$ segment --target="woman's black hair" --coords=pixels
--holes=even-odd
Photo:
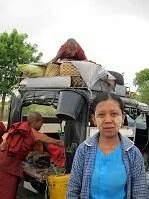
[[[95,113],[96,108],[97,104],[103,101],[105,101],[109,99],[116,100],[114,101],[118,102],[120,108],[123,114],[124,112],[124,105],[120,97],[115,94],[116,93],[105,92],[101,92],[98,94],[97,95],[93,101],[92,106],[92,113]]]

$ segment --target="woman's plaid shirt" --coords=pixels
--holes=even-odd
[[[90,183],[93,167],[96,154],[97,145],[98,143],[99,133],[98,133],[81,144],[80,144],[76,152],[73,163],[71,171],[71,174],[68,186],[67,193],[67,199],[89,199],[89,195]],[[145,199],[149,198],[145,171],[143,158],[141,153],[131,140],[126,137],[119,135],[120,137],[122,149],[123,159],[125,166],[127,174],[127,191],[126,195],[127,195],[126,199]]]

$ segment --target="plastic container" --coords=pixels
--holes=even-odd
[[[62,175],[53,175],[48,177],[48,185],[49,199],[66,199],[67,186],[70,174],[66,174]]]
[[[68,90],[64,90],[60,92],[60,94],[57,109],[56,116],[61,119],[64,120],[76,120],[82,108],[85,103],[85,97],[79,93],[75,91]]]

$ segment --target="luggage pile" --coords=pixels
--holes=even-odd
[[[82,78],[79,72],[75,66],[70,62],[65,62],[61,64],[57,63],[49,63],[47,67],[41,65],[29,64],[22,64],[18,65],[19,70],[22,72],[22,76],[20,77],[24,78],[28,77],[30,78],[43,77],[55,77],[62,76],[60,77],[69,76],[71,77],[71,86],[76,87],[84,87],[85,85],[85,83]]]
[[[85,61],[60,61],[62,62],[50,63],[47,65],[49,66],[45,66],[45,64],[40,64],[36,63],[30,64],[22,64],[18,65],[18,67],[21,73],[21,78],[37,78],[44,77],[49,79],[50,77],[52,81],[54,81],[63,77],[63,78],[67,77],[71,78],[71,82],[70,83],[72,87],[86,87],[90,88],[99,80],[101,80],[108,83],[109,87],[110,86],[114,91],[115,89],[116,84],[123,85],[124,85],[124,80],[122,75],[116,72],[112,71],[108,71],[100,65],[91,62]],[[51,78],[55,78],[54,80]]]

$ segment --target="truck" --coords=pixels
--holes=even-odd
[[[115,75],[117,82],[115,90],[110,86],[108,82],[98,79],[94,86],[90,90],[87,86],[79,87],[75,87],[70,84],[71,79],[65,76],[65,82],[63,77],[59,77],[54,80],[50,80],[55,77],[39,78],[29,78],[25,79],[26,83],[25,84],[21,84],[13,90],[11,100],[9,114],[8,125],[8,129],[14,122],[25,121],[26,117],[23,113],[24,109],[29,106],[35,104],[42,107],[43,106],[50,111],[50,107],[52,107],[54,111],[53,116],[43,116],[44,128],[48,123],[50,129],[46,130],[47,135],[52,136],[59,139],[64,139],[65,149],[65,155],[66,159],[65,170],[66,173],[70,173],[74,156],[78,145],[90,136],[91,136],[98,131],[97,128],[92,126],[90,122],[90,108],[93,100],[99,92],[107,91],[108,92],[114,92],[119,95],[124,103],[126,116],[124,125],[129,126],[131,130],[129,131],[121,131],[121,133],[124,134],[136,143],[134,144],[139,148],[143,155],[145,162],[146,172],[149,173],[149,105],[142,103],[130,98],[126,92],[122,75],[118,73],[113,71],[113,75]],[[28,162],[24,162],[24,179],[29,182],[37,190],[41,192],[45,192],[46,186],[46,178],[42,174],[45,168],[36,168],[32,166]],[[58,82],[53,85],[54,81],[58,81]]]

